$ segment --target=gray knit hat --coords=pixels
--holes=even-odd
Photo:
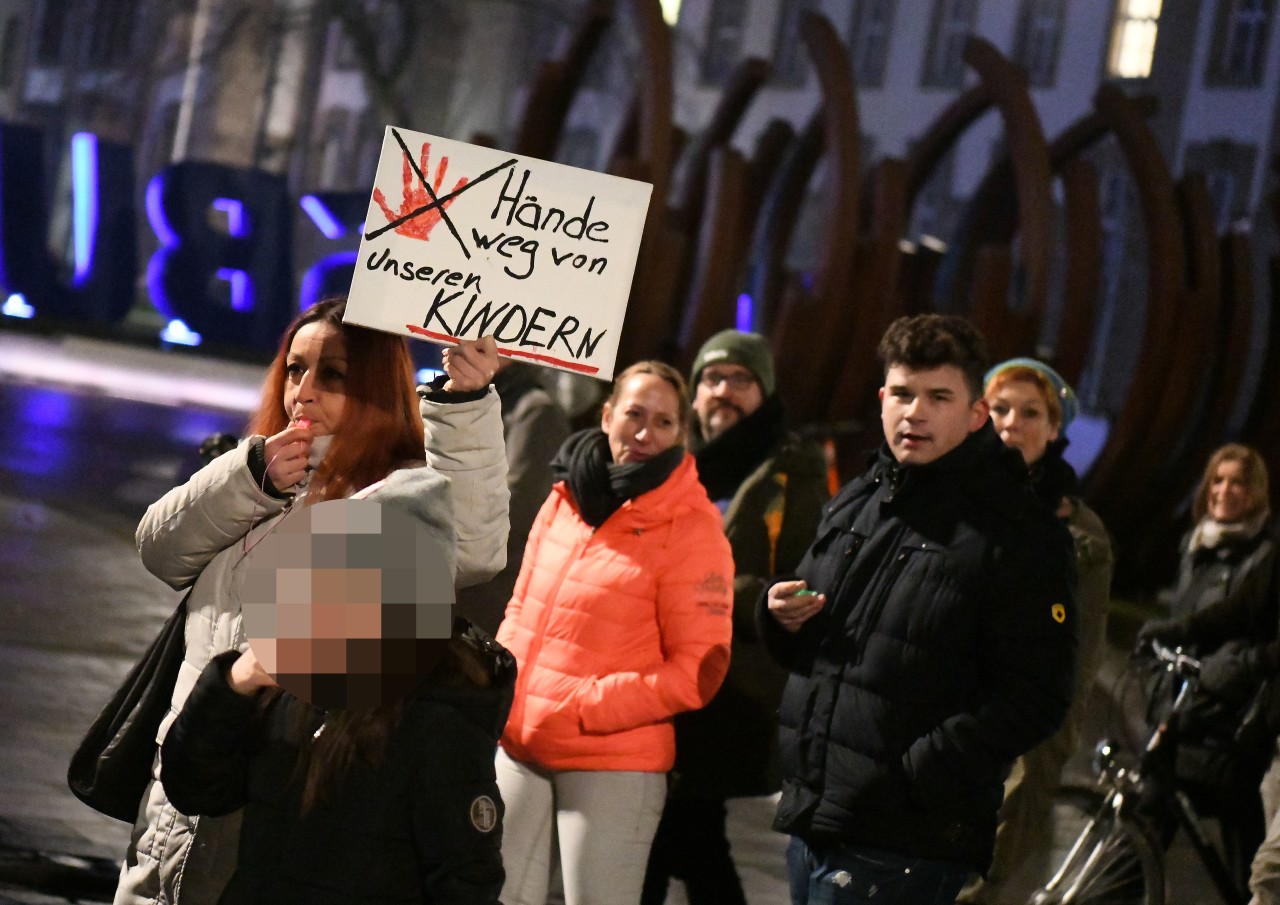
[[[696,386],[702,371],[708,365],[723,363],[738,365],[750,371],[760,386],[765,397],[771,396],[775,392],[776,381],[773,355],[766,339],[761,334],[744,332],[733,329],[726,329],[709,338],[699,350],[691,371],[691,385]]]

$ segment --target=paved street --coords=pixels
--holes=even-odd
[[[132,542],[133,530],[145,507],[173,484],[180,472],[191,469],[199,440],[216,431],[240,432],[245,418],[239,411],[118,399],[93,386],[70,387],[49,382],[116,369],[127,393],[144,398],[183,401],[184,380],[203,369],[183,366],[166,375],[172,356],[118,356],[101,344],[34,342],[0,333],[0,534],[0,758],[0,901],[50,901],[18,891],[17,881],[89,900],[113,876],[128,839],[128,827],[84,806],[67,791],[64,772],[72,750],[94,716],[176,604],[177,595],[143,570]],[[231,384],[242,388],[256,381],[258,368],[223,366]],[[34,355],[37,380],[6,373]],[[108,356],[126,361],[107,367]],[[52,861],[35,853],[59,856]]]
[[[0,536],[0,905],[108,901],[129,831],[125,824],[100,816],[73,798],[65,785],[65,764],[84,730],[175,604],[178,596],[142,570],[132,543],[133,529],[146,506],[192,469],[197,443],[214,431],[239,432],[261,371],[257,367],[195,360],[80,341],[64,342],[18,338],[0,331]],[[770,799],[735,801],[730,808],[731,839],[751,905],[786,905],[783,838],[768,829],[773,809]],[[1171,902],[1216,903],[1184,843],[1172,859]],[[1106,688],[1124,661],[1118,644],[1103,679]],[[108,388],[93,385],[96,371],[115,374]],[[686,905],[678,882],[668,900],[671,905]],[[1096,712],[1100,732],[1107,718],[1105,695]]]

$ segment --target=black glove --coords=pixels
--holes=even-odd
[[[1254,681],[1253,673],[1246,652],[1235,650],[1219,650],[1201,659],[1200,682],[1202,688],[1219,697],[1230,699],[1242,699],[1249,690]]]
[[[1154,639],[1168,646],[1177,646],[1184,643],[1187,639],[1187,630],[1183,621],[1178,619],[1152,619],[1143,624],[1138,634],[1134,654],[1150,654],[1150,644]]]

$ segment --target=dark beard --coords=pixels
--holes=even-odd
[[[694,445],[699,478],[713,500],[725,499],[732,496],[740,485],[786,435],[785,414],[780,398],[775,395],[766,399],[758,409],[724,430],[713,439],[703,440],[699,434],[690,439]]]
[[[704,432],[708,439],[713,439],[728,430],[741,423],[747,416],[745,412],[742,408],[731,402],[723,401],[717,401],[713,408],[708,411],[706,419],[709,423],[712,417],[722,410],[727,409],[737,413],[737,419],[731,424],[722,428],[714,435],[708,435]]]

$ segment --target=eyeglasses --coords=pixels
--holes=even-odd
[[[747,371],[724,372],[706,369],[701,374],[700,383],[708,389],[714,390],[723,382],[727,383],[731,390],[740,391],[748,389],[755,381],[754,375]]]

